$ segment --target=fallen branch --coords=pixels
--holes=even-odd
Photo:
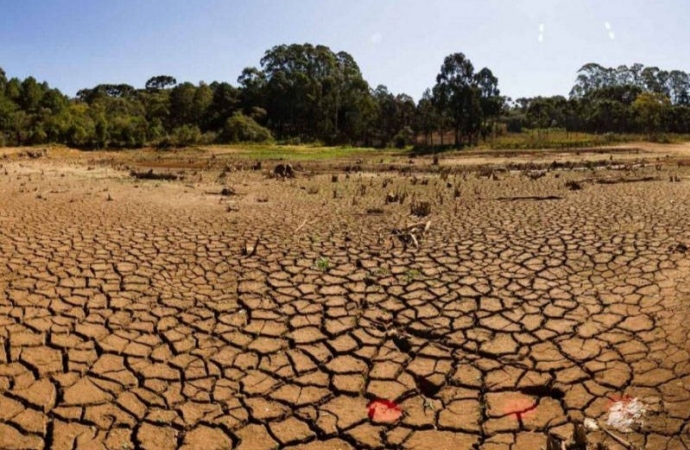
[[[129,175],[137,179],[156,180],[161,180],[174,181],[178,179],[178,175],[174,174],[164,173],[154,173],[152,168],[148,171],[144,172],[137,172],[132,170]]]
[[[635,446],[626,440],[616,434],[612,432],[600,425],[597,421],[593,419],[587,418],[584,422],[584,426],[588,431],[594,431],[601,430],[613,439],[626,448],[630,450],[636,450]]]
[[[246,241],[245,242],[243,246],[242,251],[243,256],[244,256],[248,258],[254,256],[256,252],[259,245],[260,239],[260,235],[256,240],[253,246],[248,245]]]
[[[308,219],[305,218],[303,222],[295,229],[293,233],[296,233],[300,231],[307,223]]]
[[[420,245],[419,242],[431,226],[431,220],[426,222],[422,222],[409,225],[400,229],[395,229],[391,232],[391,236],[399,239],[405,247],[410,244],[414,244],[415,248],[419,249]]]
[[[597,179],[594,181],[598,184],[608,184],[631,183],[642,182],[659,181],[659,177],[647,176],[648,177],[632,178],[625,178],[603,179]]]
[[[564,197],[554,196],[518,196],[514,197],[500,197],[496,199],[499,201],[522,201],[524,200],[539,201],[562,200]]]
[[[221,191],[217,192],[213,191],[205,191],[204,194],[209,195],[217,195],[225,197],[233,196],[238,195],[236,191],[232,188],[228,187],[224,187]]]

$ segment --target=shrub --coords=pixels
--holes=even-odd
[[[188,146],[198,144],[201,140],[201,133],[200,129],[196,126],[188,125],[186,124],[179,127],[175,128],[172,132],[170,139],[172,145],[180,147]]]
[[[272,136],[270,131],[256,122],[253,118],[243,115],[242,113],[236,112],[227,120],[219,137],[219,141],[224,143],[237,142],[266,142],[272,140]]]
[[[419,217],[424,217],[428,216],[431,212],[431,203],[427,201],[414,201],[410,206],[411,211],[411,215]]]
[[[414,133],[412,129],[408,126],[409,127],[405,127],[401,130],[395,135],[394,140],[395,147],[400,149],[404,148],[412,143],[414,138]]]
[[[656,143],[667,144],[672,142],[666,133],[655,133],[650,136],[650,141]]]

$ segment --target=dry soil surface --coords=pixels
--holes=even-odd
[[[690,171],[673,165],[622,171],[554,171],[534,180],[519,173],[478,174],[470,172],[343,174],[337,177],[299,172],[296,179],[273,179],[258,171],[186,171],[184,181],[139,181],[111,165],[87,165],[82,157],[60,159],[52,156],[35,159],[7,158],[0,169],[0,449],[288,449],[527,450],[546,448],[547,435],[569,442],[576,423],[592,417],[604,425],[612,402],[636,397],[647,407],[644,419],[632,433],[615,432],[638,449],[690,449]],[[397,423],[374,423],[367,415],[367,405],[373,398],[397,402],[404,414]],[[418,221],[432,223],[417,247],[390,234]],[[429,200],[432,214],[422,219],[410,216],[410,203]],[[589,441],[624,448],[601,431],[588,434]],[[406,194],[404,204],[383,202],[388,193]],[[218,196],[222,186],[232,186],[236,196]],[[582,181],[580,190],[565,189],[568,181]],[[599,184],[599,179],[624,182]]]

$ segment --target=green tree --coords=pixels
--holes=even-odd
[[[480,96],[479,101],[484,122],[483,121],[482,133],[485,137],[494,127],[494,122],[501,114],[504,103],[504,98],[500,96],[500,91],[498,87],[498,80],[489,68],[484,68],[475,75],[475,81],[479,89]]]
[[[325,46],[314,46],[310,44],[279,45],[267,51],[261,61],[262,71],[246,68],[239,80],[243,87],[243,106],[261,106],[268,112],[268,124],[281,138],[296,137],[306,140],[320,140],[331,142],[355,139],[354,134],[361,130],[361,118],[358,109],[369,95],[369,89],[352,57],[345,52],[335,53]]]
[[[437,78],[434,93],[439,99],[438,104],[448,117],[454,132],[456,146],[460,146],[463,141],[470,144],[475,140],[482,123],[482,111],[480,101],[481,91],[478,85],[473,66],[470,60],[461,53],[455,53],[446,57]]]
[[[192,83],[187,82],[176,85],[170,92],[170,113],[169,120],[171,127],[179,127],[186,124],[193,124],[195,116],[195,99],[197,88]]]
[[[235,112],[226,122],[224,126],[219,140],[224,143],[241,142],[266,142],[272,140],[271,132],[267,128],[263,127],[250,117],[246,116],[239,112]]]
[[[636,99],[631,106],[635,112],[642,127],[648,134],[651,138],[656,133],[662,130],[664,115],[668,113],[670,105],[670,100],[662,94],[651,92],[642,92]]]
[[[238,90],[228,83],[219,83],[215,82],[210,85],[212,92],[212,98],[211,102],[206,109],[205,117],[203,121],[204,125],[204,131],[213,130],[220,130],[226,122],[240,106],[240,94]]]
[[[424,144],[427,146],[433,145],[433,134],[436,129],[437,125],[439,119],[433,101],[433,97],[430,89],[426,89],[422,97],[417,104],[415,118],[414,127],[416,134],[424,136]]]
[[[0,95],[4,95],[7,82],[6,72],[0,67]]]
[[[158,91],[163,90],[176,85],[177,81],[174,77],[166,75],[161,75],[150,78],[145,84],[145,89],[148,91]]]

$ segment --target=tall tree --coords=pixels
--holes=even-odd
[[[159,75],[151,78],[147,81],[145,85],[145,89],[151,91],[156,91],[164,89],[175,86],[177,84],[177,80],[173,77],[168,75]]]
[[[268,114],[268,123],[281,137],[296,136],[309,140],[320,139],[329,142],[338,140],[342,129],[352,129],[352,124],[357,122],[357,111],[353,106],[361,102],[363,96],[368,95],[368,86],[362,77],[359,69],[351,56],[345,52],[335,53],[325,46],[314,46],[310,44],[294,44],[277,46],[267,51],[261,61],[262,70],[246,69],[239,81],[254,96],[262,99]]]
[[[479,89],[480,97],[479,101],[484,121],[482,133],[487,134],[493,127],[493,122],[501,113],[504,102],[504,100],[500,95],[500,91],[498,87],[498,80],[489,68],[484,68],[475,75],[475,80]]]
[[[451,122],[454,131],[455,145],[459,146],[463,142],[472,143],[475,139],[482,123],[482,110],[479,98],[481,94],[471,61],[463,53],[455,53],[446,57],[437,78],[434,93],[439,99],[438,105],[445,111]]]
[[[661,93],[649,92],[644,92],[637,97],[632,106],[634,110],[637,114],[641,125],[647,132],[651,136],[655,133],[661,130],[663,116],[669,111],[670,102],[668,98]]]

